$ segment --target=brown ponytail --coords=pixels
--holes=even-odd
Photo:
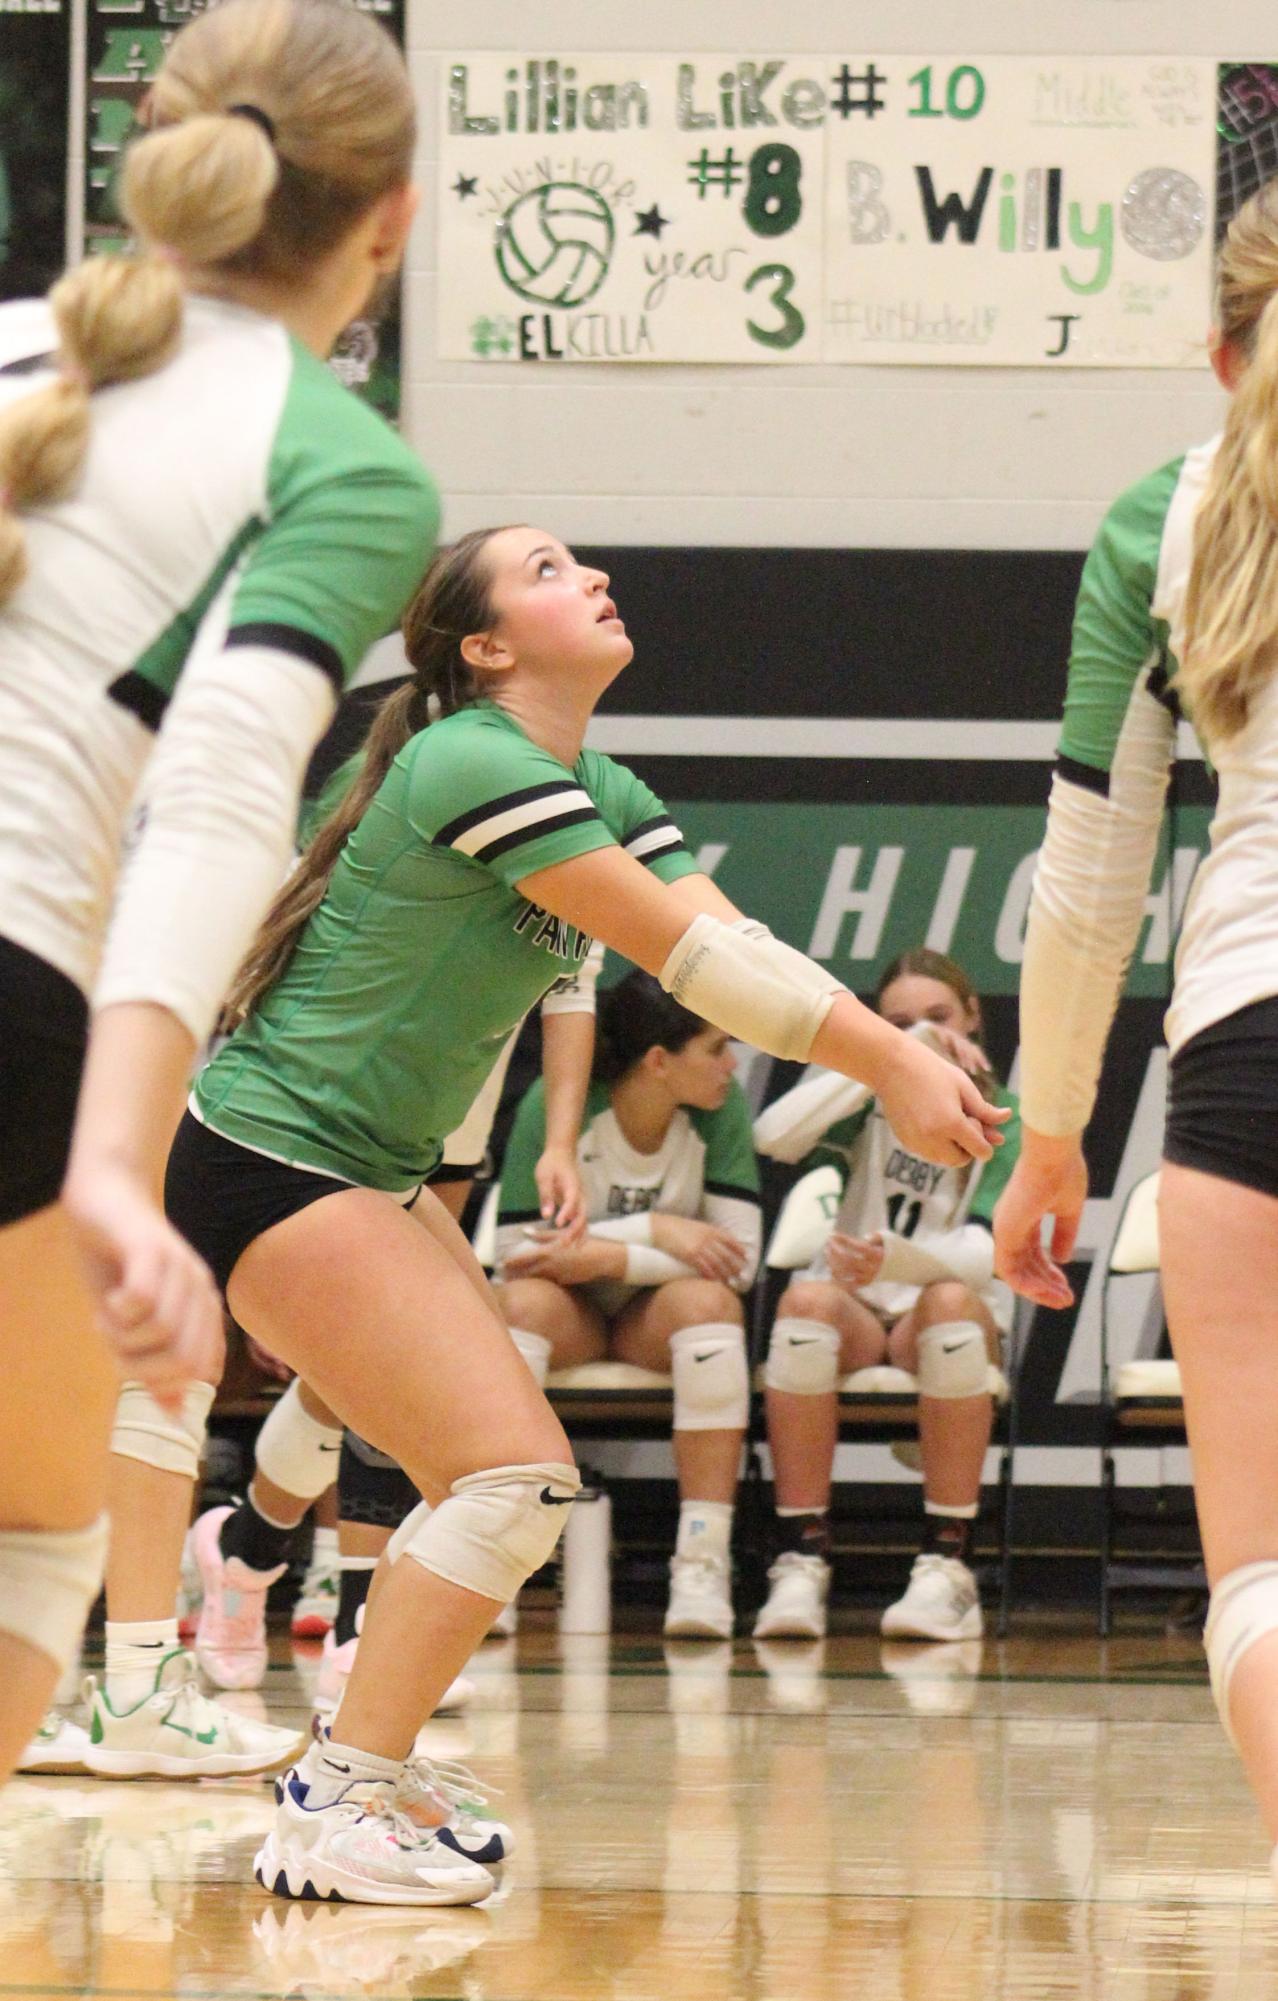
[[[65,496],[81,472],[89,435],[89,397],[95,389],[141,377],[165,365],[181,332],[185,271],[250,275],[299,283],[379,197],[408,180],[415,134],[413,99],[402,57],[380,25],[343,0],[223,0],[178,33],[149,95],[150,132],[129,146],[119,191],[123,214],[143,247],[138,253],[91,258],[59,280],[48,296],[60,343],[58,381],[16,401],[0,417],[0,606],[26,576],[25,535],[16,513]]]
[[[399,752],[433,720],[473,704],[482,692],[460,650],[465,636],[487,630],[493,622],[488,568],[481,558],[488,542],[500,529],[477,530],[437,554],[403,619],[403,634],[414,678],[382,703],[367,737],[357,775],[333,813],[320,826],[269,911],[231,989],[223,1012],[222,1027],[228,1031],[238,1025],[286,969],[304,926],[322,902],[342,846],[371,803]]]
[[[1185,640],[1178,684],[1186,707],[1208,743],[1231,737],[1246,723],[1252,699],[1273,674],[1278,640],[1278,188],[1270,181],[1239,210],[1229,228],[1219,259],[1217,310],[1220,335],[1247,360],[1230,403],[1224,431],[1194,525],[1193,554],[1185,604]]]

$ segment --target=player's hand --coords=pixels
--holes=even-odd
[[[968,1076],[979,1079],[988,1077],[990,1070],[989,1058],[976,1042],[952,1028],[942,1024],[930,1024],[933,1033],[945,1052]]]
[[[1021,1155],[994,1212],[995,1272],[1020,1294],[1047,1308],[1064,1308],[1075,1298],[1063,1268],[1072,1255],[1088,1191],[1088,1177],[1080,1136],[1052,1138],[1024,1127]],[[1049,1215],[1053,1220],[1049,1248],[1042,1241],[1042,1223]]]
[[[856,1238],[841,1232],[834,1232],[825,1246],[825,1256],[833,1280],[852,1293],[876,1281],[886,1253],[882,1237]]]
[[[547,1224],[559,1233],[559,1240],[566,1244],[578,1244],[585,1232],[587,1223],[585,1197],[575,1150],[548,1146],[543,1151],[534,1170],[539,1195],[541,1216]]]
[[[652,1239],[654,1246],[686,1264],[703,1276],[732,1286],[745,1270],[747,1250],[730,1230],[704,1221],[656,1211],[652,1216]]]
[[[901,1033],[890,1066],[875,1090],[891,1129],[906,1149],[939,1166],[964,1166],[970,1161],[987,1161],[1002,1140],[999,1128],[1011,1117],[1010,1108],[999,1108],[988,1102],[972,1079],[953,1063],[935,1053],[914,1037]]]
[[[502,1276],[507,1280],[535,1277],[548,1279],[567,1287],[623,1276],[625,1261],[625,1247],[607,1240],[579,1236],[570,1242],[562,1232],[532,1227],[524,1241],[516,1244],[505,1254]]]
[[[87,1161],[73,1169],[63,1189],[63,1202],[76,1236],[86,1277],[98,1304],[97,1322],[125,1378],[141,1382],[163,1407],[176,1411],[190,1380],[219,1381],[224,1357],[222,1302],[208,1268],[166,1219],[139,1181],[122,1168]]]

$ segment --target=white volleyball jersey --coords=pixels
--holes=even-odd
[[[625,1137],[613,1111],[607,1085],[596,1080],[589,1093],[577,1150],[590,1232],[617,1240],[649,1254],[641,1260],[651,1283],[678,1275],[686,1268],[652,1248],[650,1217],[659,1212],[708,1221],[731,1231],[747,1250],[747,1266],[737,1284],[747,1290],[757,1269],[761,1233],[758,1172],[748,1106],[735,1081],[722,1108],[709,1112],[678,1107],[659,1150],[650,1154],[638,1153]],[[534,1170],[545,1143],[544,1085],[539,1079],[525,1095],[515,1119],[502,1168],[498,1239],[499,1263],[517,1243],[524,1226],[541,1222]]]
[[[277,322],[239,306],[192,296],[174,358],[149,376],[93,394],[85,467],[68,499],[22,512],[29,562],[28,578],[0,611],[0,934],[29,949],[88,992],[100,957],[128,809],[169,702],[188,663],[240,647],[286,656],[341,688],[403,609],[432,549],[439,510],[430,476],[392,431]],[[0,410],[52,379],[56,329],[43,301],[0,306]],[[232,969],[245,938],[229,945]]]
[[[875,1100],[830,1129],[804,1165],[809,1168],[832,1162],[845,1182],[833,1230],[862,1239],[882,1233],[923,1251],[966,1225],[988,1229],[995,1204],[1019,1155],[1020,1129],[1014,1096],[997,1087],[990,1092],[995,1103],[1013,1108],[1013,1117],[1002,1130],[1003,1142],[989,1163],[946,1168],[929,1163],[902,1145]],[[917,1302],[922,1286],[882,1278],[860,1289],[857,1296],[890,1320],[906,1313]],[[1010,1325],[1012,1302],[1007,1287],[992,1279],[979,1293],[1001,1327]],[[810,1267],[806,1276],[828,1280],[831,1273],[823,1250]]]

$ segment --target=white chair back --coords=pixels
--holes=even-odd
[[[491,1272],[495,1266],[497,1221],[500,1197],[500,1181],[493,1181],[484,1199],[472,1239],[472,1247],[480,1263],[486,1271]]]
[[[1157,1202],[1160,1175],[1157,1170],[1135,1183],[1127,1197],[1109,1259],[1109,1272],[1120,1275],[1157,1271],[1160,1267],[1160,1245]]]
[[[806,1267],[817,1255],[832,1231],[841,1198],[842,1182],[834,1165],[824,1165],[812,1170],[797,1181],[785,1199],[772,1232],[766,1256],[766,1264],[773,1270],[790,1271]]]

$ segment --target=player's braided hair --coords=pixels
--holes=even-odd
[[[1278,655],[1278,182],[1270,181],[1237,212],[1221,248],[1217,281],[1217,326],[1224,342],[1245,358],[1194,527],[1193,554],[1185,602],[1185,641],[1178,689],[1206,740],[1229,738],[1246,723],[1252,698],[1272,675]]]
[[[490,574],[482,553],[499,529],[473,531],[437,554],[403,619],[406,652],[413,669],[413,677],[381,704],[365,741],[355,777],[333,812],[321,823],[268,912],[232,986],[223,1011],[222,1028],[235,1028],[284,972],[304,926],[323,900],[341,849],[374,798],[396,757],[412,738],[440,716],[453,713],[478,699],[479,688],[460,650],[463,638],[491,627]]]
[[[120,206],[141,247],[125,255],[94,256],[61,278],[48,295],[59,338],[57,381],[16,400],[0,419],[0,604],[13,594],[27,574],[25,535],[17,511],[53,501],[73,489],[88,447],[90,394],[103,387],[143,377],[164,365],[175,349],[182,327],[185,276],[215,291],[223,274],[300,284],[380,197],[408,181],[415,136],[415,107],[402,55],[378,23],[345,0],[225,0],[192,20],[175,38],[146,101],[150,130],[127,149],[120,184]]]

